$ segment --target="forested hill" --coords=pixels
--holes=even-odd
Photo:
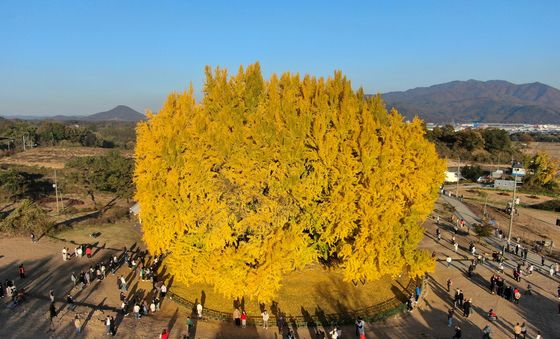
[[[469,80],[467,81],[457,81],[426,87],[416,88],[401,92],[391,92],[383,94],[384,99],[389,107],[395,107],[408,118],[418,115],[427,122],[443,123],[460,122],[526,123],[538,124],[543,123],[560,124],[560,90],[538,82],[518,85],[505,81],[499,80],[485,81]]]

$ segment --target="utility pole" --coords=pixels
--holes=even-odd
[[[460,158],[458,158],[457,176],[457,181],[456,192],[456,196],[458,200],[459,198],[459,189],[460,173]]]
[[[55,184],[54,182],[53,186],[55,189],[56,206],[57,214],[59,213],[59,208],[58,191],[57,179],[56,172],[56,168],[54,171],[54,178]]]
[[[507,241],[508,245],[510,243],[511,239],[512,230],[513,222],[514,212],[516,208],[515,206],[516,200],[516,192],[517,180],[517,176],[514,176],[514,183],[513,196],[511,209],[509,227]]]
[[[487,213],[487,208],[486,210],[487,206],[488,194],[486,194],[485,199],[485,201],[483,211],[483,217],[486,217]]]

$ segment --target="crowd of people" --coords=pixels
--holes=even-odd
[[[506,252],[511,254],[521,262],[513,264],[511,277],[519,284],[524,276],[528,278],[534,274],[536,263],[528,261],[529,249],[519,243],[506,245],[502,250],[492,253],[492,258],[496,263],[496,273],[489,278],[489,293],[499,296],[518,306],[523,295],[533,295],[532,284],[528,283],[524,293],[519,287],[509,283],[505,277],[504,266],[506,259]],[[447,327],[453,327],[457,309],[461,309],[464,317],[468,319],[472,308],[472,298],[465,298],[464,293],[460,288],[456,288],[453,298],[453,307],[448,308],[447,319]],[[467,257],[471,257],[466,276],[472,278],[479,262],[485,263],[486,254],[477,254],[476,246],[472,240],[468,246]],[[482,330],[482,338],[492,338],[492,323],[499,319],[495,309],[491,308],[487,314],[488,324]],[[517,324],[511,330],[515,338],[525,338],[528,332],[525,321]],[[458,252],[458,244],[456,240],[457,229],[462,226],[460,219],[453,217],[452,222],[454,230],[451,241],[454,252]],[[552,276],[558,273],[558,262],[545,267],[545,257],[541,256],[541,267]],[[440,222],[437,216],[436,221],[436,231],[437,243],[441,240]],[[454,338],[462,338],[462,329],[458,324],[455,328]],[[451,292],[453,281],[449,277],[447,283],[447,291]],[[448,268],[452,260],[451,256],[447,255],[446,260]],[[496,235],[500,240],[503,233],[497,230]],[[543,338],[538,330],[535,338]],[[560,300],[560,284],[557,293]],[[560,315],[560,303],[558,303],[558,312]]]

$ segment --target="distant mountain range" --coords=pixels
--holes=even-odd
[[[560,90],[538,82],[534,83],[517,85],[506,81],[498,80],[485,81],[470,80],[466,81],[457,81],[425,87],[416,88],[405,91],[381,94],[389,107],[396,107],[402,115],[410,119],[417,115],[427,122],[438,123],[454,123],[470,122],[495,123],[560,124]],[[110,110],[86,116],[65,116],[59,115],[50,117],[40,116],[6,116],[6,118],[14,118],[31,120],[40,119],[46,119],[66,121],[117,121],[138,122],[146,119],[145,115],[138,112],[127,106],[120,105]]]
[[[485,81],[470,80],[466,81],[457,81],[425,87],[416,88],[400,92],[390,92],[382,95],[388,107],[395,107],[409,119],[417,115],[427,122],[439,123],[468,122],[509,123],[552,124],[560,124],[560,90],[538,82],[534,83],[517,85],[506,81],[499,80]]]
[[[27,116],[23,115],[7,116],[5,118],[11,119],[34,120],[47,120],[70,121],[92,121],[90,122],[108,121],[137,122],[147,119],[145,115],[125,105],[120,105],[110,110],[89,115],[81,116],[76,115],[72,116],[59,115],[53,116]]]

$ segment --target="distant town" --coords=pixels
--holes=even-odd
[[[560,125],[554,124],[519,124],[497,123],[481,123],[473,122],[471,123],[450,124],[438,123],[427,123],[425,127],[429,130],[432,130],[436,127],[441,127],[447,125],[453,126],[455,131],[463,130],[469,128],[477,128],[481,129],[492,128],[502,129],[508,131],[510,134],[522,132],[543,133],[549,133],[560,132]]]

